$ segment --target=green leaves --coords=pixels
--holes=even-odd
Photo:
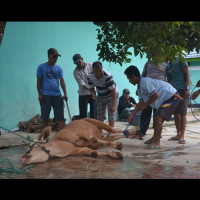
[[[98,26],[97,33],[98,44],[96,49],[99,53],[99,59],[105,60],[109,62],[119,63],[121,66],[125,63],[130,63],[132,53],[136,56],[140,55],[140,59],[145,55],[155,63],[162,62],[164,61],[166,57],[170,57],[175,61],[177,54],[180,59],[184,56],[183,50],[187,53],[195,48],[199,53],[200,47],[200,22],[134,22],[115,22],[92,22]],[[133,51],[131,54],[130,50],[131,46],[133,49]]]

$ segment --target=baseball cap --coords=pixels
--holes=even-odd
[[[61,57],[61,56],[55,48],[50,48],[48,51],[48,56],[50,54],[57,55]]]
[[[127,89],[124,89],[123,92],[123,94],[126,94],[131,92]]]
[[[75,54],[73,57],[74,64],[75,64],[81,60],[82,58],[80,54]]]

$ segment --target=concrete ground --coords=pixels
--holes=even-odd
[[[168,122],[164,122],[164,126],[161,141],[161,149],[147,149],[144,142],[153,136],[152,122],[146,136],[141,140],[124,138],[117,140],[122,142],[123,146],[121,152],[124,156],[124,160],[115,160],[108,158],[96,158],[84,156],[70,156],[63,158],[53,158],[44,163],[33,164],[29,171],[31,173],[23,174],[14,174],[6,172],[0,173],[0,179],[106,179],[184,179],[200,179],[200,124],[189,111],[187,118],[187,123],[185,135],[186,144],[178,144],[178,141],[168,141],[169,138],[176,135],[176,129],[173,121]],[[18,159],[27,151],[27,140],[21,137],[27,138],[29,135],[31,139],[37,138],[38,134],[34,133],[26,133],[18,131],[16,133],[23,137],[18,136],[11,133],[5,133],[0,136],[0,161],[7,157],[16,169],[20,169],[22,166]],[[127,122],[116,122],[115,127],[123,130],[126,128]],[[119,151],[108,147],[102,147],[98,150],[105,151]],[[53,132],[51,136],[57,133]],[[136,127],[130,127],[131,129]]]

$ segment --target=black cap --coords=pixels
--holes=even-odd
[[[48,51],[48,56],[50,54],[57,55],[61,57],[61,56],[55,48],[50,48]]]
[[[73,57],[74,64],[75,64],[81,60],[82,58],[80,54],[75,54]]]
[[[131,92],[127,89],[124,89],[123,92],[123,94],[126,94]]]

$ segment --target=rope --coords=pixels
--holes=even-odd
[[[5,172],[15,174],[22,174],[29,173],[31,172],[27,170],[33,167],[33,165],[30,165],[21,169],[18,169],[14,168],[13,164],[11,162],[8,158],[3,158],[5,159],[2,159],[0,163],[1,163],[0,169],[0,173]],[[10,166],[8,168],[4,168],[4,164],[6,163]]]
[[[35,141],[31,139],[30,136],[26,136],[28,137],[26,138],[16,133],[5,128],[1,126],[0,127],[1,128],[5,130],[18,136],[23,138],[24,139],[28,140],[29,142],[33,142]]]
[[[3,158],[0,163],[1,163],[0,168],[0,173],[5,172],[15,174],[22,174],[29,173],[31,172],[27,170],[32,167],[34,166],[32,165],[30,165],[21,169],[16,169],[8,158]],[[31,136],[27,136],[27,138],[24,137],[16,133],[5,128],[1,126],[0,127],[1,128],[20,137],[22,137],[24,139],[28,140],[30,142],[35,142],[29,137]],[[8,166],[9,164],[9,167],[8,168],[4,168],[4,164],[7,163]]]

